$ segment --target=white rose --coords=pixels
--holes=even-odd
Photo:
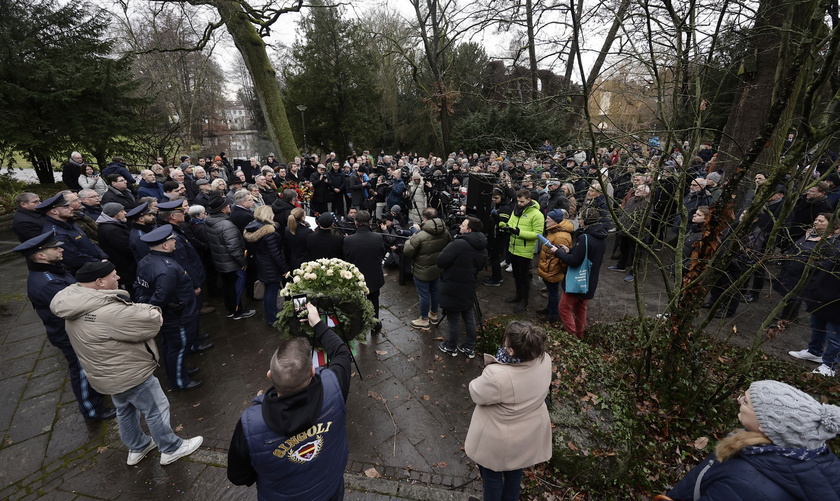
[[[347,279],[351,279],[353,278],[352,274],[348,271],[346,270],[342,270],[340,273],[341,277]]]
[[[326,275],[329,276],[333,276],[334,274],[334,273],[332,269],[329,269],[326,271]]]
[[[295,283],[299,283],[301,281],[301,277],[300,276],[296,276],[293,278],[293,282]]]

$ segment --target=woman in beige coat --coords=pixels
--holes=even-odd
[[[552,452],[551,426],[545,400],[550,387],[552,366],[551,357],[545,352],[546,334],[543,329],[529,322],[513,321],[506,328],[501,347],[495,357],[485,354],[486,366],[481,376],[471,381],[469,388],[471,397],[476,405],[465,443],[465,454],[478,464],[484,484],[484,501],[518,500],[520,491],[520,482],[524,468],[550,459]]]

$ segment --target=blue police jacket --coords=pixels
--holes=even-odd
[[[27,283],[27,292],[30,300],[36,312],[44,324],[49,339],[63,338],[67,339],[64,319],[55,316],[50,309],[50,304],[54,296],[69,285],[76,283],[76,279],[61,265],[53,265],[41,263],[30,263],[30,271]]]
[[[129,238],[129,248],[136,262],[140,262],[149,252],[149,246],[140,239],[141,236],[155,229],[155,226],[136,224],[138,223],[132,223]]]
[[[242,427],[247,441],[252,466],[257,473],[258,499],[267,501],[306,500],[316,501],[332,499],[343,485],[343,474],[348,460],[349,448],[345,429],[346,411],[344,399],[336,376],[332,371],[321,368],[319,372],[323,389],[323,402],[319,416],[311,427],[291,437],[282,436],[270,429],[263,418],[263,394],[252,400],[253,405],[245,410],[241,418]]]
[[[172,253],[172,257],[184,268],[192,282],[194,290],[199,288],[206,278],[206,272],[200,255],[189,241],[184,234],[182,229],[177,225],[172,225],[176,242],[176,250]]]
[[[148,303],[160,307],[164,315],[164,321],[179,317],[182,311],[191,311],[196,299],[194,288],[191,280],[187,273],[170,254],[154,250],[150,250],[148,255],[138,263],[134,292],[136,302]]]
[[[63,260],[64,267],[69,271],[73,273],[80,268],[87,262],[93,262],[108,259],[108,257],[77,225],[52,218],[48,216],[44,220],[44,232],[50,231],[54,231],[57,240],[64,242],[62,248],[64,249]]]

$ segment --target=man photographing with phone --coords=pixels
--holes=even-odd
[[[346,433],[346,401],[349,389],[351,356],[347,346],[320,318],[317,309],[310,303],[306,303],[307,320],[330,359],[327,367],[315,369],[312,365],[312,348],[306,338],[299,337],[282,340],[272,357],[267,375],[273,384],[269,390],[253,399],[251,407],[244,411],[236,427],[228,452],[228,479],[236,485],[251,485],[256,481],[259,499],[274,499],[341,500],[344,493],[343,473],[347,464],[349,448]]]

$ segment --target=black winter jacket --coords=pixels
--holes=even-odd
[[[471,232],[457,235],[454,241],[448,244],[440,253],[437,258],[437,266],[442,269],[440,303],[441,307],[447,311],[467,311],[473,308],[476,285],[476,276],[479,270],[483,268],[487,257],[487,237],[481,232]]]
[[[301,264],[310,260],[307,244],[307,237],[312,233],[312,229],[302,224],[298,224],[295,235],[287,227],[284,231],[284,240],[283,240],[285,255],[290,270],[296,270]]]
[[[282,242],[279,234],[272,225],[257,221],[253,221],[245,228],[244,237],[249,253],[255,261],[256,265],[257,278],[265,284],[280,283],[283,277],[289,270],[284,254]]]
[[[279,198],[273,202],[271,207],[274,213],[274,221],[281,232],[288,225],[288,218],[291,212],[295,207],[294,205],[280,198]]]
[[[344,243],[344,237],[334,234],[331,229],[325,229],[318,227],[313,232],[308,234],[306,238],[307,247],[310,259],[333,258],[344,259],[343,247]]]
[[[15,211],[12,228],[21,243],[40,235],[44,232],[44,216],[42,213],[18,207]]]
[[[586,256],[592,263],[588,294],[578,294],[584,299],[593,299],[599,280],[599,274],[606,248],[606,238],[608,234],[607,230],[603,224],[598,223],[575,231],[575,245],[567,253],[558,248],[554,255],[567,264],[569,268],[579,266]],[[565,289],[565,281],[569,276],[568,272],[564,278],[564,291]],[[586,248],[588,243],[588,257]]]
[[[220,213],[210,215],[206,220],[208,242],[215,267],[220,273],[227,273],[236,271],[245,267],[247,263],[244,253],[244,241],[242,235],[226,214]]]

